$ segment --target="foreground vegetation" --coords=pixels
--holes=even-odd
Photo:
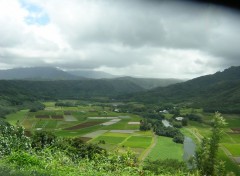
[[[14,127],[3,121],[1,121],[0,130],[1,143],[0,144],[1,150],[0,171],[1,175],[154,175],[161,172],[158,170],[151,169],[151,163],[147,165],[144,168],[140,167],[137,159],[133,153],[129,152],[119,153],[116,151],[112,153],[101,148],[96,145],[83,143],[79,138],[59,138],[48,132],[36,132],[30,137],[25,136],[23,127],[18,126]],[[164,171],[161,175],[171,175],[174,169],[177,175],[184,175],[188,172],[184,164],[176,164],[171,170],[171,172]]]
[[[139,121],[144,119],[148,121],[161,123],[160,119],[167,119],[173,124],[178,123],[178,128],[181,133],[194,139],[196,144],[200,144],[203,136],[210,136],[211,132],[210,129],[211,123],[210,119],[212,115],[204,113],[201,109],[181,108],[176,108],[172,111],[170,105],[162,106],[161,109],[156,110],[157,106],[148,107],[148,111],[144,110],[146,106],[136,103],[132,103],[126,108],[121,102],[116,106],[115,104],[82,102],[74,101],[64,101],[60,102],[44,102],[45,109],[31,112],[24,110],[6,116],[6,120],[17,128],[23,125],[25,128],[24,133],[29,136],[20,139],[26,142],[22,146],[31,143],[24,148],[18,147],[9,152],[2,155],[0,166],[4,172],[11,174],[16,172],[16,175],[33,173],[47,175],[64,175],[69,172],[72,175],[102,175],[172,175],[174,173],[181,175],[188,174],[201,175],[201,169],[191,171],[187,168],[186,163],[183,159],[183,144],[175,143],[172,138],[160,136],[155,136],[151,130],[158,127],[161,129],[162,125],[150,125],[150,129],[145,131],[139,131]],[[234,156],[238,156],[237,143],[238,145],[238,134],[231,134],[226,132],[230,129],[238,126],[235,116],[227,116],[227,122],[232,126],[223,128],[219,154],[216,159],[225,161],[226,168],[226,172],[233,172],[237,175],[239,172],[239,167],[222,150],[222,146],[231,152]],[[184,116],[188,121],[181,125],[173,119],[178,116]],[[79,155],[75,153],[77,150],[73,148],[73,143],[79,146],[84,151],[77,151],[84,154],[77,158],[72,156]],[[111,169],[109,165],[116,162],[120,162],[119,166],[114,166],[115,170]],[[158,113],[158,111],[167,108],[169,112],[165,114]],[[110,125],[100,125],[111,121],[122,119]],[[234,140],[236,145],[227,145]],[[41,138],[47,142],[39,142]],[[51,135],[44,130],[53,132]],[[164,166],[165,167],[158,167],[158,163]],[[58,167],[62,167],[62,170],[57,170]],[[91,170],[85,171],[86,167]],[[229,139],[228,135],[234,137]],[[87,141],[87,143],[81,142],[83,140]],[[187,126],[181,126],[185,124],[187,122]],[[48,168],[47,171],[42,168]],[[26,161],[26,165],[22,163]],[[112,159],[118,159],[117,161]]]

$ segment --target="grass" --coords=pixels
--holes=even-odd
[[[185,128],[181,128],[180,130],[182,134],[185,134],[183,135],[189,137],[196,143],[194,144],[198,144],[200,142],[196,137],[191,131],[191,129]]]
[[[43,104],[47,107],[55,107],[55,102],[43,102]]]
[[[63,130],[60,132],[55,133],[58,134],[56,135],[63,134],[65,136],[67,136],[67,134],[70,134],[70,136],[81,136],[88,133],[93,132],[97,130],[102,130],[102,126],[100,125],[95,125],[97,126],[93,126],[89,127],[76,130]],[[74,134],[76,135],[73,135]]]
[[[197,122],[193,121],[189,121],[189,125],[186,127],[192,130],[193,131],[194,131],[200,135],[206,137],[210,135],[211,131],[210,132],[210,127],[207,125]]]
[[[118,137],[124,137],[125,138],[130,136],[130,134],[124,133],[116,133],[108,132],[103,135],[105,136]]]
[[[181,108],[180,113],[180,114],[184,115],[189,114],[195,113],[194,114],[198,113],[202,113],[203,110],[201,109],[187,108]]]
[[[50,129],[55,129],[57,125],[58,121],[56,120],[49,120],[45,127],[45,128]]]
[[[223,115],[226,120],[226,121],[228,124],[227,123],[227,128],[239,128],[240,126],[240,122],[239,118],[240,120],[240,115],[228,114],[224,115]]]
[[[138,131],[134,133],[137,135],[144,136],[146,136],[152,137],[152,131]]]
[[[233,156],[240,156],[240,144],[233,144],[225,143],[223,144]]]
[[[133,120],[130,118],[126,118],[128,119],[123,119],[120,121],[112,125],[106,126],[103,128],[107,130],[113,129],[116,130],[137,130],[139,129],[139,125],[130,125],[127,123]]]
[[[171,138],[160,136],[157,137],[157,142],[155,146],[151,151],[146,159],[155,160],[162,159],[160,160],[169,159],[176,159],[180,161],[182,161],[183,151],[183,145],[181,144],[177,144],[172,141],[172,138]]]
[[[27,118],[26,117],[22,123],[22,125],[23,125],[25,129],[30,130],[32,130],[32,127],[33,129],[36,123],[36,119]]]
[[[168,112],[168,114],[164,114],[164,117],[167,119],[171,119],[173,116],[173,114],[169,114]]]
[[[6,116],[6,121],[10,123],[12,125],[16,125],[17,121],[19,121],[21,123],[24,119],[26,116],[28,112],[28,110],[23,110],[19,111],[15,113],[10,114]]]
[[[152,139],[151,137],[137,136],[131,136],[127,141],[122,144],[123,145],[127,147],[136,148],[147,148],[151,143]]]
[[[107,136],[104,135],[104,136],[97,137],[93,142],[96,143],[100,141],[101,140],[105,141],[107,144],[116,144],[114,145],[121,143],[125,138],[126,137],[121,137]]]
[[[225,154],[221,148],[219,151],[219,158],[225,162],[225,167],[228,172],[234,172],[236,176],[239,175],[240,175],[240,167]]]
[[[240,143],[240,134],[228,134],[236,143]]]
[[[46,120],[37,120],[36,123],[35,128],[45,128],[45,125],[49,122]]]
[[[231,134],[229,134],[225,132],[226,133],[223,133],[221,141],[221,143],[238,143],[233,139],[235,138],[232,138]]]

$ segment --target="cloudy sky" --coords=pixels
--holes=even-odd
[[[121,75],[127,75],[143,77],[174,78],[192,78],[198,76],[212,73],[230,66],[236,66],[240,65],[240,16],[238,12],[215,5],[209,4],[197,4],[175,1],[131,0],[123,0],[119,1],[109,0],[0,0],[0,69],[5,69],[19,67],[44,66],[52,66],[61,68],[66,70],[81,69],[105,71],[112,74]]]

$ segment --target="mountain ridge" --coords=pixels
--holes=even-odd
[[[139,78],[127,76],[121,77],[104,72],[100,71],[88,70],[68,71],[64,71],[60,69],[53,67],[25,67],[21,68],[17,68],[5,70],[0,70],[0,80],[29,80],[38,81],[59,80],[72,80],[93,79],[100,79],[98,80],[104,79],[129,81],[137,85],[142,87],[144,89],[151,89],[157,87],[163,87],[180,82],[184,81],[179,79],[175,79],[147,78]]]
[[[53,67],[19,67],[21,68],[17,68],[5,70],[0,70],[0,79],[3,80],[73,80],[84,79],[83,77],[79,77],[74,75],[72,75],[57,68]]]
[[[209,111],[232,112],[240,112],[240,66],[235,66],[227,69],[221,72],[216,72],[215,74],[202,76],[182,83],[179,83],[165,87],[160,87],[144,92],[131,95],[130,100],[137,101],[149,103],[158,103],[165,102],[180,103],[191,104],[192,106],[203,107]],[[128,97],[123,97],[126,99]]]

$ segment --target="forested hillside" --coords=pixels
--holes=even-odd
[[[210,111],[231,112],[240,113],[240,67],[232,67],[227,69],[222,72],[218,72],[212,75],[203,76],[198,78],[193,79],[186,82],[177,84],[162,88],[157,88],[144,93],[132,95],[131,99],[133,100],[151,103],[168,102],[182,103],[186,103],[190,104],[194,106],[204,107],[205,110]]]
[[[78,76],[70,74],[59,69],[52,67],[30,67],[26,68],[17,68],[6,70],[0,70],[0,79],[3,80],[45,80],[76,80],[83,79],[83,77]]]
[[[174,84],[179,83],[185,81],[180,79],[167,78],[163,79],[157,78],[142,78],[126,77],[121,77],[119,78],[115,78],[118,80],[126,80],[134,83],[135,84],[136,84],[144,88],[145,89],[152,89],[158,87],[164,87]]]

